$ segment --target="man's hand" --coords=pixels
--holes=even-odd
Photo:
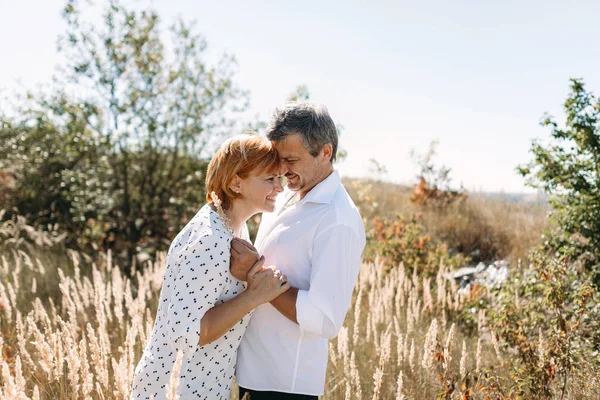
[[[230,260],[230,273],[236,278],[243,281],[247,281],[247,277],[248,273],[252,267],[258,260],[260,258],[258,252],[251,243],[239,238],[234,238],[231,243]]]

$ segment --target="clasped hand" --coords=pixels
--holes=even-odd
[[[264,257],[259,257],[257,250],[251,244],[244,240],[238,238],[234,238],[231,244],[230,267],[231,274],[236,278],[248,283],[247,291],[255,293],[260,297],[262,301],[270,301],[289,289],[290,287],[286,276],[276,269],[264,267]]]

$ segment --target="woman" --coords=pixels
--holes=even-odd
[[[183,355],[179,378],[178,393],[181,399],[229,399],[238,347],[249,320],[251,311],[259,305],[270,301],[290,288],[285,277],[275,270],[262,268],[262,257],[248,273],[247,287],[229,273],[230,243],[234,236],[249,238],[245,222],[257,212],[274,212],[276,196],[283,190],[278,175],[279,166],[277,153],[268,140],[256,135],[239,135],[225,142],[216,153],[208,166],[206,184],[207,202],[177,236],[170,247],[154,328],[135,372],[131,399],[165,399],[178,351]]]

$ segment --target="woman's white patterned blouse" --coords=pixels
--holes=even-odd
[[[177,236],[170,246],[157,314],[153,330],[134,375],[131,399],[160,400],[166,399],[166,388],[169,382],[178,350],[183,352],[179,389],[180,399],[229,399],[236,361],[237,350],[250,318],[249,313],[227,333],[216,341],[199,347],[200,323],[203,316],[209,309],[234,297],[245,289],[244,283],[233,277],[229,271],[231,236],[214,210],[207,204],[202,208]]]

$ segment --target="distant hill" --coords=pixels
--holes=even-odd
[[[546,204],[548,200],[547,196],[542,193],[537,193],[495,192],[488,192],[476,191],[478,192],[466,191],[472,197],[479,197],[492,200],[503,200],[515,203],[529,203]],[[364,184],[368,184],[373,185],[380,190],[397,194],[410,195],[414,189],[415,185],[400,184],[391,182],[365,178],[355,178],[349,177],[343,179],[344,183],[354,186]]]
[[[546,195],[542,193],[518,193],[496,192],[479,192],[477,193],[472,193],[471,196],[479,196],[490,199],[499,200],[504,200],[513,202],[518,203],[532,203],[545,204],[549,201]]]

